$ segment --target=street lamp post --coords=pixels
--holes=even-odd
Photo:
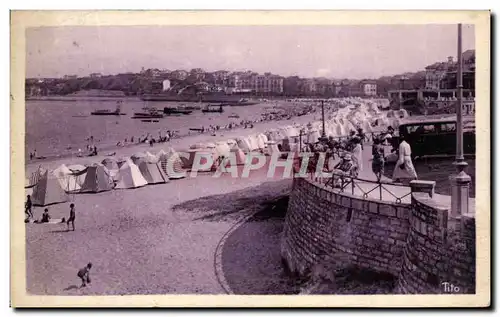
[[[465,173],[465,168],[469,165],[465,162],[463,152],[463,118],[462,114],[463,92],[463,75],[462,70],[463,66],[462,53],[462,25],[458,23],[457,64],[457,90],[458,100],[456,104],[456,156],[454,164],[457,170],[457,174],[451,177],[452,185],[451,210],[452,216],[457,217],[463,214],[467,214],[469,207],[469,185],[471,181],[471,177]]]
[[[321,100],[322,116],[322,137],[324,138],[326,137],[325,128],[325,119],[324,106],[324,102],[325,101]]]
[[[328,140],[327,135],[326,137],[325,121],[324,104],[324,100],[321,100],[322,118],[322,131],[321,135],[318,139],[318,141],[322,143],[326,143]]]

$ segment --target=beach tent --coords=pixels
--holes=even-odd
[[[84,171],[86,168],[86,166],[79,164],[71,164],[73,165],[68,165],[67,167],[72,173],[76,173]]]
[[[112,190],[114,184],[113,179],[110,172],[104,165],[100,164],[94,164],[89,166],[88,166],[85,172],[85,179],[81,187],[80,192],[90,192],[95,193],[99,192]]]
[[[254,151],[259,149],[259,143],[256,135],[250,135],[245,138],[247,139],[250,146],[250,151]]]
[[[158,162],[158,158],[157,156],[153,154],[148,151],[146,151],[145,155],[146,156],[142,159],[149,163],[156,163]]]
[[[252,146],[250,142],[247,138],[243,137],[239,137],[241,138],[236,138],[236,140],[238,147],[244,151],[244,152],[248,152],[252,151]]]
[[[166,183],[169,181],[168,177],[164,171],[161,168],[159,163],[153,163],[143,160],[138,163],[138,167],[142,175],[149,185],[150,184],[157,184]]]
[[[219,157],[228,157],[231,151],[231,147],[227,144],[229,143],[222,141],[220,141],[215,143],[215,149]]]
[[[136,164],[134,164],[132,160],[128,160],[120,167],[117,179],[119,179],[114,189],[121,189],[136,188],[141,187],[147,185],[147,181],[145,180]]]
[[[40,177],[36,185],[34,186],[32,196],[32,201],[33,205],[38,206],[44,206],[68,201],[69,197],[63,190],[60,185],[58,180],[54,177],[49,177],[49,173],[47,169]]]
[[[160,167],[164,173],[168,176],[169,179],[176,179],[185,178],[184,173],[185,171],[183,167],[183,163],[179,154],[172,148],[167,148],[167,151],[161,150],[157,155],[159,161]],[[168,167],[170,163],[172,165],[170,170]]]
[[[52,172],[59,182],[62,189],[67,192],[75,192],[80,190],[83,183],[85,179],[85,175],[82,175],[81,172],[74,172],[69,169],[65,164],[63,164]]]
[[[283,139],[283,135],[281,133],[278,129],[272,129],[265,132],[266,137],[267,135],[268,140],[278,142],[282,140]]]
[[[228,145],[230,148],[237,147],[238,147],[236,140],[232,139],[229,139],[225,141]]]
[[[135,165],[136,164],[140,161],[146,159],[146,153],[142,152],[138,152],[129,157]]]
[[[29,183],[24,187],[26,188],[30,188],[36,185],[45,172],[45,171],[40,165],[35,172],[32,172],[27,181]]]
[[[205,144],[196,144],[191,146],[191,147],[187,152],[189,158],[182,157],[181,159],[183,163],[183,168],[188,169],[192,169],[195,161],[197,154],[200,160],[199,165],[204,166],[207,162],[207,157],[211,157],[214,163],[213,165],[204,169],[198,169],[198,173],[199,172],[211,171],[216,161],[217,157],[215,152],[215,148],[207,148]]]
[[[118,170],[119,168],[118,162],[117,159],[113,158],[106,158],[100,163],[103,165],[109,170]]]
[[[321,135],[319,131],[315,130],[311,131],[309,131],[308,135],[303,139],[303,143],[314,143],[318,142],[318,140]]]
[[[235,148],[231,148],[231,155],[235,155],[235,159],[236,165],[244,165],[246,162],[246,155],[243,150],[238,147],[233,147]],[[226,167],[230,165],[230,161],[228,160],[226,161],[229,162],[225,165]]]
[[[266,144],[267,146],[265,150],[265,154],[271,156],[275,153],[277,153],[279,154],[280,152],[276,142],[274,141],[267,141]]]
[[[267,137],[264,133],[259,133],[257,136],[259,143],[259,147],[262,149],[264,149],[267,145],[268,138]]]

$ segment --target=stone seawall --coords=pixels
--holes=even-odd
[[[406,293],[444,293],[445,282],[459,287],[461,293],[474,292],[475,276],[475,223],[474,216],[448,219],[449,207],[438,206],[426,191],[419,192],[431,182],[418,185],[412,194],[412,204],[395,203],[370,199],[339,192],[307,178],[295,178],[284,226],[281,250],[283,260],[290,271],[299,276],[306,276],[311,273],[316,265],[341,259],[351,265],[394,275],[398,280],[395,292]]]
[[[295,178],[285,223],[282,244],[282,255],[290,270],[300,275],[307,273],[322,257],[341,253],[355,265],[398,275],[402,264],[403,249],[406,243],[409,227],[409,221],[410,205],[406,204],[387,203],[336,192],[332,189],[315,183],[311,180],[303,178]]]
[[[455,218],[449,217],[449,208],[438,204],[425,194],[415,193],[412,196],[412,215],[410,219],[410,228],[404,255],[403,267],[399,277],[398,290],[402,293],[433,293],[437,294],[448,293],[475,293],[475,218],[471,216],[463,216]]]

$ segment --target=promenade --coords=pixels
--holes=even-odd
[[[345,187],[344,192],[358,196],[362,196],[364,195],[369,199],[378,199],[393,202],[400,199],[400,202],[407,204],[411,203],[410,187],[401,185],[391,184],[392,180],[386,174],[382,178],[382,191],[379,188],[376,177],[371,168],[372,160],[372,146],[365,144],[362,154],[362,168],[358,176],[359,180],[354,180],[354,187],[351,183]],[[441,205],[445,207],[451,206],[451,196],[435,193],[433,199]],[[475,198],[469,198],[470,210],[475,210]],[[385,148],[386,157],[390,152],[390,147]],[[433,181],[433,179],[423,179],[421,180]],[[335,164],[340,160],[337,158],[334,164]],[[392,163],[386,163],[386,167]]]

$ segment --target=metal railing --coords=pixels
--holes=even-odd
[[[387,201],[387,197],[391,197],[396,203],[400,204],[404,198],[411,196],[411,188],[403,184],[369,180],[355,177],[355,176],[346,175],[338,173],[331,173],[331,177],[325,177],[316,175],[316,173],[310,173],[310,178],[314,181],[323,185],[337,190],[341,192],[347,192],[353,195],[360,195],[365,199],[369,198]],[[390,186],[405,189],[406,193],[402,194],[391,190]]]

